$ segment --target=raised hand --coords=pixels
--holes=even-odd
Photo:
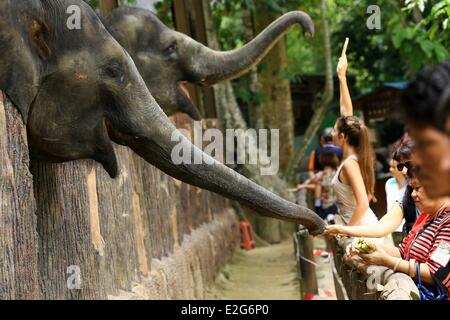
[[[337,74],[339,78],[345,78],[346,76],[348,66],[347,59],[346,55],[344,53],[344,55],[340,57],[338,62],[337,69]]]
[[[337,69],[337,73],[339,78],[346,77],[347,68],[348,66],[346,54],[347,49],[349,41],[349,38],[346,38],[342,52],[338,62]]]

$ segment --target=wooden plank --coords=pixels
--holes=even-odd
[[[176,30],[190,36],[192,35],[192,31],[191,26],[189,20],[188,8],[187,6],[188,4],[186,0],[173,0],[173,7],[174,23]],[[196,86],[190,83],[187,83],[187,87],[189,92],[190,98],[195,106],[199,107],[200,112],[202,113],[200,106],[200,100]]]
[[[100,256],[92,243],[91,234],[91,223],[88,181],[87,177],[97,163],[90,160],[84,160],[61,164],[51,164],[32,161],[32,171],[34,179],[34,190],[37,207],[37,228],[39,236],[39,263],[40,281],[43,299],[103,299],[107,297],[105,289],[101,280]],[[77,283],[76,279],[82,280]]]
[[[29,170],[29,158],[25,126],[18,111],[0,90],[0,300],[9,299],[40,299],[38,272],[38,248],[37,221],[35,213],[36,207],[33,190],[33,180]]]
[[[208,10],[209,8],[205,8],[202,0],[173,0],[174,23],[177,30],[184,33],[199,42],[207,46],[208,46],[206,27],[204,10]],[[197,106],[204,118],[217,118],[217,112],[215,102],[214,90],[210,87],[200,87],[190,84],[187,85],[193,104]]]
[[[99,212],[101,224],[101,233],[105,243],[105,254],[102,260],[102,271],[103,279],[108,294],[115,294],[120,290],[124,290],[128,291],[132,289],[132,285],[138,280],[139,266],[139,254],[146,256],[136,245],[139,240],[137,239],[136,216],[134,205],[135,197],[135,185],[141,181],[136,177],[135,168],[132,159],[134,154],[129,148],[121,146],[115,145],[114,148],[118,162],[119,170],[119,176],[115,179],[111,179],[104,169],[100,166],[96,166],[97,184],[97,191],[99,207]],[[142,261],[142,270],[145,270],[144,262]]]

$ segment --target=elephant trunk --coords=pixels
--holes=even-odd
[[[177,130],[160,108],[157,105],[150,110],[147,108],[145,113],[140,112],[138,117],[127,117],[125,124],[123,117],[118,124],[119,119],[111,118],[114,131],[112,138],[118,142],[127,145],[148,162],[174,178],[187,183],[219,194],[231,199],[236,200],[263,215],[304,225],[313,234],[318,234],[324,231],[325,224],[321,218],[308,208],[296,205],[280,197],[265,189],[212,158],[194,145]],[[183,150],[188,150],[192,159],[202,159],[201,164],[177,163],[172,156],[173,149],[181,146]],[[118,129],[118,127],[128,128],[124,131]]]
[[[305,36],[312,36],[314,32],[314,26],[310,16],[301,11],[294,11],[285,14],[273,22],[254,39],[241,48],[234,50],[225,52],[215,51],[199,43],[190,41],[188,54],[191,56],[190,64],[191,68],[189,71],[195,80],[193,82],[204,85],[212,85],[221,81],[234,79],[249,71],[254,66],[262,60],[267,53],[277,42],[282,37],[286,34],[291,26],[297,23],[302,27]]]

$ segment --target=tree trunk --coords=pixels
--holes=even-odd
[[[218,111],[218,115],[223,125],[229,129],[240,129],[247,130],[248,127],[236,100],[231,83],[232,82],[228,81],[214,86],[216,105]],[[262,217],[246,209],[246,216],[251,221],[255,233],[265,241],[272,243],[281,241],[282,238],[289,237],[295,229],[295,225],[291,223],[285,222],[270,218]],[[295,201],[295,197],[292,193],[287,191],[289,187],[287,183],[276,175],[268,176],[261,176],[258,165],[245,164],[239,167],[239,171],[244,175],[255,182],[290,201]],[[208,41],[208,46],[213,49],[220,49],[214,32],[212,20],[208,5],[208,0],[203,0],[205,11],[205,23],[207,31]],[[257,147],[257,141],[250,140],[249,144]],[[255,80],[254,85],[258,85]],[[273,232],[267,230],[277,230]]]
[[[36,217],[35,212],[36,208],[33,191],[33,180],[28,168],[29,162],[27,140],[25,128],[18,110],[0,93],[0,300],[11,299],[40,299],[38,276],[38,239],[36,229]]]
[[[264,103],[259,107],[264,115],[264,124],[267,129],[280,129],[280,171],[284,173],[288,166],[289,159],[292,157],[294,145],[294,122],[292,102],[290,87],[290,82],[283,76],[287,66],[287,60],[286,45],[284,39],[281,39],[260,63],[259,84],[260,82],[262,93],[266,99]],[[271,23],[277,18],[267,7],[263,1],[255,1],[255,7],[254,20],[255,34],[259,34]]]
[[[286,174],[286,178],[293,183],[295,182],[295,173],[298,165],[305,155],[308,148],[321,125],[326,115],[328,105],[330,104],[333,99],[333,94],[334,90],[333,85],[333,73],[332,68],[330,39],[325,0],[321,0],[321,12],[322,20],[325,62],[325,86],[323,95],[320,99],[316,99],[313,107],[315,111],[311,121],[305,133],[301,146],[295,153],[290,161]]]

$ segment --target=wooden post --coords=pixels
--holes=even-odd
[[[17,109],[0,93],[0,300],[9,299],[40,299],[38,272],[38,238],[36,230],[37,219],[35,214],[36,206],[33,191],[33,180],[28,168],[29,160],[26,131],[21,117]]]
[[[92,242],[91,218],[92,212],[97,210],[90,206],[95,204],[89,197],[89,175],[98,164],[91,160],[82,160],[61,164],[55,164],[32,161],[32,170],[34,181],[34,191],[36,196],[39,242],[39,274],[43,299],[105,299],[107,295],[101,279],[105,276],[100,267],[101,257]]]
[[[306,229],[302,225],[298,232],[298,239],[299,251],[300,255],[299,258],[301,274],[302,284],[301,291],[302,289],[302,296],[305,296],[305,294],[318,294],[318,285],[317,281],[313,251],[314,249],[314,242],[313,237],[309,235]]]
[[[100,9],[101,13],[102,16],[106,16],[110,11],[117,7],[118,7],[118,0],[101,0],[99,1],[100,5]]]
[[[174,22],[176,29],[195,39],[197,41],[207,46],[208,46],[205,15],[203,10],[208,10],[208,8],[204,8],[203,0],[174,0],[173,2]],[[191,98],[194,103],[199,109],[205,118],[216,118],[217,114],[215,102],[214,90],[209,87],[202,88],[189,84],[188,87]]]

